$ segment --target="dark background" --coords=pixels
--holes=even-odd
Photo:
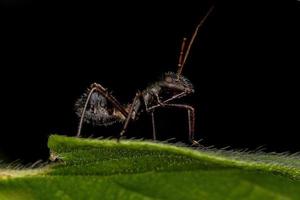
[[[190,36],[199,21],[213,3],[217,6],[199,33],[183,72],[195,85],[196,94],[183,101],[196,107],[196,139],[202,139],[203,145],[220,147],[229,146],[240,149],[253,149],[263,146],[266,151],[300,151],[299,138],[299,76],[298,72],[299,64],[299,2],[295,1],[277,3],[216,2],[203,0],[198,2],[183,1],[164,3],[152,1],[140,3],[126,3],[114,2],[99,4],[85,4],[70,2],[34,3],[30,1],[1,1],[1,8],[1,118],[0,149],[11,161],[18,158],[26,162],[48,157],[47,137],[51,134],[75,135],[78,123],[73,107],[76,100],[92,82],[98,82],[111,90],[117,99],[124,104],[130,102],[137,90],[142,90],[150,83],[158,79],[164,71],[176,71],[179,47],[183,37]],[[174,137],[179,141],[185,141],[187,136],[186,112],[163,110],[158,113],[157,120],[159,139],[163,140]],[[151,138],[151,133],[149,117],[145,116],[139,122],[131,124],[127,137],[138,137]],[[119,132],[120,124],[110,128],[94,128],[84,125],[83,136],[114,136]]]

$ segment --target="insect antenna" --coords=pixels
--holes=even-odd
[[[187,39],[188,38],[184,37],[182,43],[180,52],[178,64],[178,68],[177,75],[180,75],[182,71],[183,67],[182,69],[182,64],[184,52],[186,44]]]
[[[181,48],[180,56],[179,60],[178,67],[177,75],[179,76],[182,72],[182,70],[189,54],[191,47],[200,28],[204,23],[209,15],[210,15],[214,8],[214,6],[211,6],[211,8],[209,10],[197,26],[194,32],[190,41],[189,42],[188,46],[184,55],[183,61],[182,59],[184,48],[185,48],[186,38],[184,38]]]

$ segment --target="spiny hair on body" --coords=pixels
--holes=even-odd
[[[95,90],[91,96],[87,105],[87,108],[84,115],[84,121],[87,123],[97,126],[107,126],[111,125],[115,123],[124,121],[124,118],[119,115],[114,115],[113,112],[116,112],[115,111],[112,105],[108,102],[106,98],[97,92]],[[81,117],[83,110],[89,94],[91,90],[89,89],[76,101],[75,106],[75,110],[78,117]]]
[[[183,75],[179,75],[173,72],[168,72],[164,73],[164,74],[162,78],[163,81],[166,80],[167,77],[169,77],[173,80],[171,81],[178,81],[184,84],[185,86],[191,88],[189,89],[194,89],[194,87],[190,80],[184,76]]]

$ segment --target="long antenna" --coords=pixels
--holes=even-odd
[[[182,71],[183,68],[182,67],[183,56],[186,44],[187,38],[184,37],[182,43],[180,51],[179,59],[178,64],[178,69],[177,74],[180,75]]]
[[[204,23],[209,15],[210,15],[214,8],[214,5],[213,5],[206,14],[197,26],[193,34],[186,51],[182,63],[178,64],[179,69],[178,67],[177,75],[180,75],[181,73],[188,56],[192,45],[198,32],[200,28]]]

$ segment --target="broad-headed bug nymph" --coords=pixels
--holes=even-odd
[[[192,106],[184,104],[173,103],[173,101],[194,93],[194,88],[192,83],[187,78],[182,75],[182,71],[188,57],[190,50],[198,31],[214,8],[212,6],[202,19],[196,28],[190,40],[188,42],[184,37],[180,51],[177,72],[168,72],[164,74],[160,80],[152,84],[141,92],[137,92],[131,104],[124,106],[101,85],[97,83],[93,83],[87,91],[76,103],[76,112],[80,119],[77,136],[80,136],[83,122],[91,123],[97,126],[107,126],[119,122],[123,123],[123,128],[119,135],[119,139],[126,132],[129,122],[137,120],[140,113],[145,112],[151,115],[154,141],[156,138],[155,116],[154,114],[155,110],[162,107],[166,108],[183,109],[187,111],[188,123],[188,135],[189,141],[193,144],[199,144],[194,140],[195,120],[195,111]]]

